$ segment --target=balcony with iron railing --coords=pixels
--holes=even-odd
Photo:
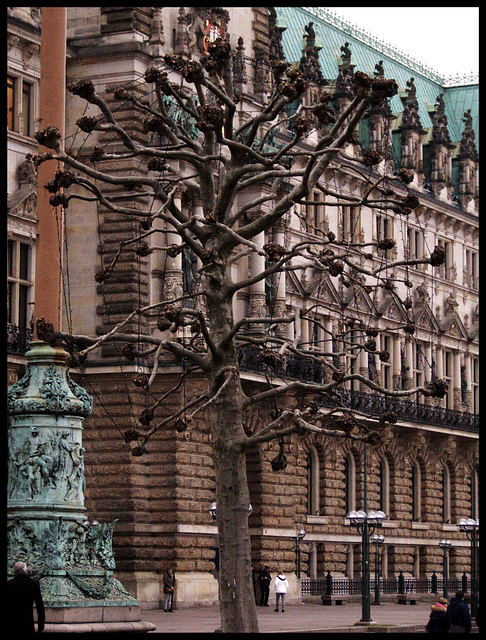
[[[479,429],[479,415],[422,403],[406,399],[341,388],[333,390],[332,395],[345,406],[368,415],[379,417],[386,411],[392,411],[399,420],[444,427],[476,433]],[[264,362],[261,357],[262,351],[258,346],[246,346],[239,349],[239,363],[241,371],[262,374],[270,374],[275,378],[302,380],[312,383],[320,383],[324,380],[325,370],[323,365],[306,357],[293,354],[286,355],[277,366],[271,369]],[[321,400],[322,406],[334,406],[333,399],[330,394]]]
[[[356,410],[373,417],[381,417],[385,411],[392,411],[399,420],[442,427],[474,433],[479,433],[479,415],[416,402],[408,399],[392,397],[374,393],[366,393],[342,388],[336,389],[321,400],[322,406],[334,406],[333,400],[338,401],[348,408]],[[323,365],[306,357],[295,354],[286,354],[275,368],[270,369],[262,359],[262,349],[256,346],[249,345],[239,348],[239,365],[242,373],[252,373],[290,380],[300,380],[317,384],[323,382],[325,370]],[[30,330],[7,324],[7,354],[21,356],[28,350],[32,334]]]

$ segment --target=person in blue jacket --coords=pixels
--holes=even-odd
[[[456,591],[455,597],[451,598],[448,611],[450,619],[452,633],[469,633],[471,630],[471,617],[468,606],[464,601],[464,592],[460,591]]]

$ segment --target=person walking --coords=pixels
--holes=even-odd
[[[271,576],[268,566],[263,566],[259,574],[259,580],[261,596],[260,605],[263,606],[269,606],[268,604],[269,592],[271,580]]]
[[[164,611],[169,612],[173,612],[173,598],[175,586],[175,576],[172,567],[168,567],[166,571],[163,576],[163,590],[165,595],[164,602]]]
[[[446,604],[439,601],[432,605],[429,620],[426,626],[426,631],[429,633],[447,633],[449,630],[449,619]]]
[[[288,580],[282,571],[279,572],[275,579],[276,606],[275,611],[279,611],[279,598],[282,602],[282,612],[286,611],[285,610],[285,597],[289,584]]]
[[[450,633],[470,633],[471,629],[471,617],[468,606],[464,601],[464,592],[460,591],[456,591],[455,597],[451,598],[449,606],[450,628]]]
[[[33,610],[34,602],[37,610],[37,618],[38,632],[43,632],[45,624],[45,612],[44,605],[38,581],[31,578],[27,573],[27,565],[23,562],[16,562],[14,566],[14,577],[7,581],[6,602],[7,628],[7,637],[9,637],[8,630],[13,636],[19,636],[24,633],[35,633]]]

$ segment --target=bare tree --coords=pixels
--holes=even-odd
[[[180,296],[138,308],[104,335],[96,337],[82,336],[90,344],[76,356],[80,364],[89,352],[109,341],[123,342],[127,353],[143,344],[153,358],[152,375],[140,383],[150,386],[157,372],[161,355],[168,352],[183,358],[207,377],[207,392],[174,415],[151,426],[153,415],[141,420],[142,427],[125,436],[139,443],[132,453],[140,455],[152,435],[163,426],[180,418],[184,410],[188,422],[202,411],[210,424],[215,473],[221,562],[221,615],[223,632],[257,632],[258,626],[250,573],[249,500],[245,452],[260,443],[292,433],[309,431],[342,435],[376,443],[380,435],[335,398],[334,407],[306,401],[307,396],[334,398],[333,392],[354,378],[378,393],[401,396],[419,392],[430,397],[444,395],[446,386],[441,381],[416,389],[387,390],[361,374],[351,374],[337,364],[344,353],[376,352],[372,331],[358,345],[345,329],[338,337],[341,351],[300,346],[300,324],[304,316],[312,317],[312,309],[274,317],[248,317],[235,321],[232,304],[237,292],[277,274],[309,269],[316,274],[330,274],[358,287],[386,287],[399,300],[398,292],[389,278],[390,269],[401,264],[441,263],[440,247],[428,258],[368,267],[359,258],[373,247],[348,240],[337,241],[332,232],[301,240],[287,247],[272,241],[262,246],[254,240],[264,232],[271,232],[296,205],[309,204],[316,189],[335,206],[340,203],[360,207],[388,208],[406,216],[419,203],[412,197],[405,198],[389,188],[397,176],[383,175],[373,181],[363,165],[376,164],[381,158],[356,157],[345,152],[368,106],[385,100],[397,92],[396,83],[381,76],[373,79],[358,71],[353,74],[354,95],[346,107],[334,113],[331,94],[322,93],[321,101],[310,108],[301,105],[290,121],[288,105],[304,94],[308,84],[300,71],[279,60],[273,64],[274,89],[265,105],[256,113],[240,113],[233,78],[232,52],[228,40],[219,38],[209,45],[208,55],[200,62],[166,54],[166,72],[152,67],[145,74],[145,82],[154,88],[154,102],[120,86],[113,95],[141,115],[145,132],[159,135],[159,144],[144,142],[117,122],[115,111],[88,79],[74,83],[68,89],[99,108],[100,114],[81,117],[76,123],[83,132],[111,132],[121,143],[111,154],[96,146],[88,164],[63,150],[58,130],[49,127],[35,135],[39,142],[53,151],[37,157],[37,163],[52,159],[64,164],[47,188],[53,193],[51,204],[67,207],[72,199],[97,200],[109,211],[140,219],[142,229],[135,239],[122,242],[112,262],[96,275],[99,282],[109,277],[126,245],[135,241],[141,255],[160,250],[174,256],[188,249],[199,259],[201,286]],[[249,398],[243,390],[237,351],[244,344],[257,348],[269,371],[277,371],[286,354],[304,355],[323,367],[322,382],[291,381],[284,384],[273,383]],[[334,160],[344,158],[369,185],[363,196],[340,196],[322,177]],[[256,432],[245,429],[245,410],[288,394],[299,395],[299,408],[275,411],[271,422]],[[162,310],[164,337],[126,331],[134,317],[144,317],[157,307]],[[152,199],[151,212],[125,205],[104,191],[104,185],[115,185]],[[150,172],[126,176],[100,169],[104,161],[138,158],[147,161]],[[254,253],[265,256],[267,267],[259,273],[237,279],[233,264]],[[163,220],[180,241],[161,247],[150,245],[155,219]],[[190,325],[197,340],[179,341],[178,329]],[[175,196],[183,193],[200,207],[183,209]],[[296,325],[292,341],[278,327]],[[370,243],[382,249],[393,247],[393,239]],[[240,193],[253,193],[242,206],[237,204]],[[393,416],[384,415],[376,425],[395,420]],[[259,333],[250,330],[256,325],[271,329]],[[259,216],[246,215],[263,204]],[[403,330],[414,333],[411,321]],[[76,193],[68,193],[69,186],[76,185]],[[286,129],[285,136],[278,134],[279,127]],[[183,304],[189,297],[195,304]]]

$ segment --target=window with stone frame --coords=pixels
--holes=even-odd
[[[407,260],[420,259],[424,258],[424,235],[422,230],[409,225],[407,228],[407,243],[405,249],[405,257]],[[416,268],[420,268],[424,265],[415,265]]]
[[[314,190],[309,196],[308,201],[305,205],[305,222],[306,232],[315,235],[324,235],[328,230],[326,222],[324,199],[324,194],[318,190]]]
[[[33,81],[21,76],[16,76],[8,74],[7,77],[7,129],[29,137],[33,136],[34,130],[34,97],[35,90]]]
[[[443,239],[439,239],[438,244],[440,247],[441,245],[445,252],[445,259],[443,264],[438,267],[439,275],[443,278],[450,281],[455,281],[456,269],[454,263],[454,251],[453,242],[448,240]]]
[[[13,131],[15,130],[16,121],[15,112],[16,99],[17,85],[17,78],[7,75],[7,129]]]
[[[30,305],[33,301],[33,265],[32,246],[28,243],[19,239],[8,239],[7,246],[7,322],[12,325],[24,330],[29,326],[31,315]]]
[[[375,215],[375,237],[378,242],[386,240],[394,240],[394,235],[393,221],[390,216],[382,213]],[[380,255],[386,258],[391,258],[393,249],[378,249]]]
[[[411,346],[412,354],[412,360],[410,364],[410,374],[412,386],[415,387],[423,386],[425,382],[424,379],[424,372],[428,366],[426,360],[424,351],[420,342],[413,342]],[[423,404],[424,402],[424,397],[421,393],[417,393],[415,397],[415,402]]]
[[[464,285],[476,290],[480,289],[479,288],[479,255],[477,251],[471,250],[466,249],[465,256],[465,263],[466,267],[463,275],[464,279],[463,281]]]
[[[348,345],[346,351],[346,375],[360,375],[361,349]],[[362,343],[362,332],[354,330],[352,330],[347,339],[353,344],[358,345]],[[350,379],[347,383],[348,388],[353,391],[360,391],[360,381],[356,379]]]
[[[475,414],[479,414],[479,357],[473,357],[470,364],[471,368],[471,404],[470,411]]]
[[[361,223],[361,209],[357,206],[346,206],[341,206],[341,217],[340,240],[351,242],[358,242],[362,240]]]
[[[443,401],[443,405],[448,409],[453,409],[453,378],[454,356],[453,352],[446,349],[442,351],[443,365],[443,376],[444,380],[448,383],[448,390]]]
[[[382,334],[381,339],[381,351],[389,354],[389,360],[381,360],[380,364],[381,372],[381,383],[383,387],[389,390],[393,390],[393,364],[392,360],[393,356],[393,338],[389,335]]]

